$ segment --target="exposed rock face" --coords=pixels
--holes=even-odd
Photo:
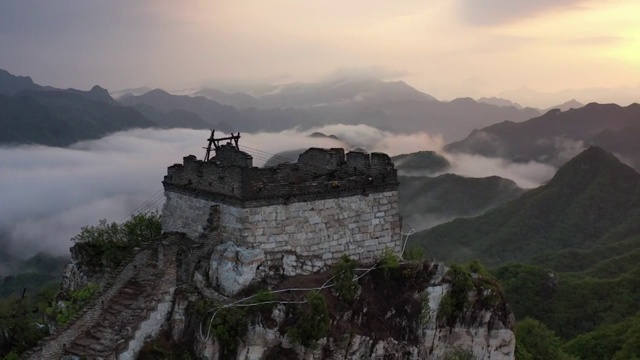
[[[480,288],[479,276],[474,278],[475,288],[469,294],[469,305],[451,326],[437,316],[442,298],[452,290],[445,273],[447,269],[441,264],[426,264],[421,268],[407,267],[390,274],[378,269],[361,279],[362,293],[352,305],[342,303],[329,292],[323,293],[331,319],[330,335],[317,341],[314,346],[308,347],[295,343],[289,335],[287,328],[295,325],[296,319],[292,320],[291,314],[295,313],[295,305],[277,305],[269,316],[261,316],[251,321],[236,351],[234,359],[255,360],[280,358],[287,359],[430,359],[441,360],[454,348],[472,353],[475,359],[486,360],[514,360],[515,336],[512,330],[515,320],[502,299],[497,302],[486,302],[492,290]],[[198,338],[194,347],[198,356],[208,359],[221,359],[220,345],[215,340]],[[298,276],[285,281],[280,287],[293,287],[309,281],[304,277]],[[332,275],[329,273],[315,281],[323,281]]]
[[[80,289],[88,283],[88,278],[86,274],[82,271],[76,263],[70,263],[65,266],[62,277],[61,284],[61,292],[71,292]]]
[[[228,242],[216,247],[210,259],[209,274],[209,279],[214,288],[218,289],[221,293],[227,296],[232,296],[236,294],[248,285],[255,279],[257,267],[265,261],[265,254],[263,250],[258,248],[254,249],[238,246],[232,242]]]

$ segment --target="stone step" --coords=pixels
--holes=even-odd
[[[95,329],[91,329],[87,331],[87,333],[83,336],[87,339],[91,339],[89,340],[93,342],[99,341],[102,339],[110,337],[115,335],[111,332],[104,332],[93,330]]]
[[[138,329],[141,322],[148,319],[150,312],[157,308],[158,303],[167,295],[158,293],[166,287],[160,280],[170,271],[176,271],[175,260],[175,251],[164,249],[162,258],[150,256],[145,265],[138,265],[136,274],[119,289],[103,307],[97,321],[73,341],[65,352],[69,354],[89,359],[104,358],[109,358],[120,352],[125,350],[132,337]]]

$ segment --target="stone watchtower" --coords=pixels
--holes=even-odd
[[[389,249],[397,253],[401,251],[401,221],[398,210],[398,182],[396,170],[388,155],[380,153],[345,152],[340,148],[327,149],[311,148],[299,156],[297,163],[288,163],[266,168],[252,167],[252,156],[238,149],[237,144],[216,145],[216,155],[207,161],[198,160],[192,155],[185,157],[183,163],[170,166],[163,182],[166,199],[162,216],[163,231],[184,233],[194,240],[219,242],[232,241],[244,247],[260,249],[264,252],[267,264],[294,267],[296,273],[311,273],[335,262],[344,254],[363,262],[371,262]]]

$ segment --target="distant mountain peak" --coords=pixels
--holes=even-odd
[[[94,85],[96,86],[93,86],[89,92],[89,93],[93,95],[94,98],[99,99],[104,101],[113,102],[114,100],[111,96],[108,90],[98,85]]]
[[[482,97],[477,100],[477,102],[481,103],[485,103],[493,105],[495,105],[503,107],[507,107],[512,106],[518,109],[522,109],[523,107],[519,104],[507,99],[495,97]]]
[[[561,166],[549,183],[552,184],[562,182],[574,183],[584,181],[591,181],[601,175],[616,176],[623,173],[628,174],[636,173],[634,169],[623,163],[615,156],[611,153],[597,146],[591,146]]]
[[[561,104],[554,106],[551,107],[544,110],[545,113],[549,111],[554,110],[567,111],[571,109],[576,109],[581,108],[585,106],[584,104],[574,99],[565,102]]]
[[[39,90],[43,88],[39,85],[35,84],[32,79],[28,76],[17,76],[12,74],[6,70],[0,69],[0,94],[9,95],[13,95],[24,90]]]
[[[172,95],[166,91],[159,88],[155,88],[157,89],[153,89],[145,93],[144,95]]]
[[[94,85],[91,89],[90,91],[93,92],[97,92],[108,93],[108,91],[104,88],[98,85]]]

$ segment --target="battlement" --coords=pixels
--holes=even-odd
[[[252,156],[229,144],[217,149],[216,156],[207,161],[198,160],[193,155],[185,157],[183,163],[170,166],[163,182],[165,190],[240,207],[253,207],[368,194],[397,190],[398,185],[397,172],[389,156],[382,153],[372,153],[350,152],[345,154],[344,149],[338,148],[327,149],[311,148],[300,155],[296,163],[285,163],[274,167],[258,168],[252,165]]]

